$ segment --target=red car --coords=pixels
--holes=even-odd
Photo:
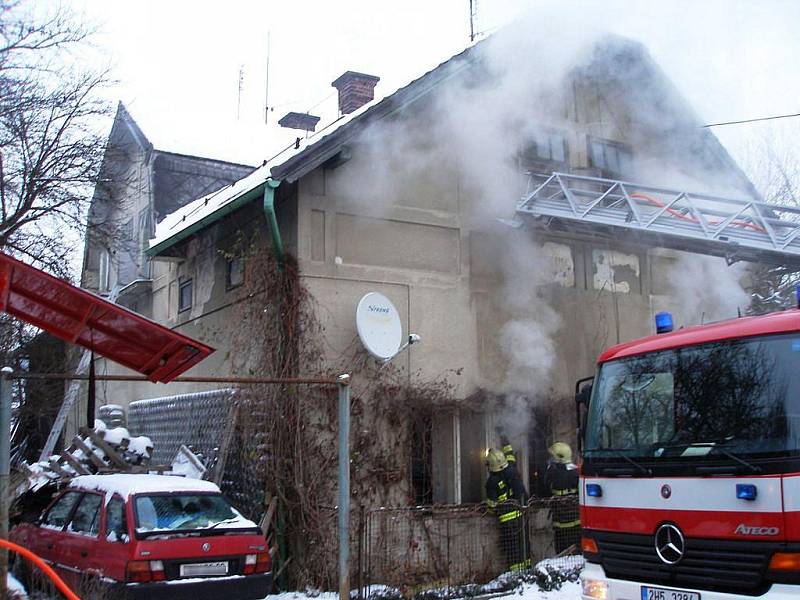
[[[249,600],[264,598],[272,589],[271,561],[266,542],[257,525],[246,519],[224,499],[218,487],[210,482],[173,476],[111,474],[76,477],[52,502],[36,522],[19,524],[11,533],[11,540],[29,549],[50,563],[77,592],[85,574],[94,576],[127,598],[208,600],[222,598]]]

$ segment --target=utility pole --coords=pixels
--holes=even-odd
[[[14,370],[7,366],[0,369],[0,539],[8,540],[9,526],[10,478],[10,445],[12,386],[9,376]],[[0,550],[0,598],[7,598],[8,549],[3,546]]]
[[[339,549],[338,557],[339,577],[339,600],[350,600],[349,561],[350,476],[350,449],[349,445],[350,423],[350,374],[343,374],[338,377],[338,415],[339,419],[338,478],[338,527]]]

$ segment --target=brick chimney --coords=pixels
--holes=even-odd
[[[320,119],[320,117],[305,113],[289,112],[277,122],[279,125],[286,128],[303,130],[306,131],[314,131],[316,126]]]
[[[339,110],[343,115],[351,113],[355,111],[365,104],[374,99],[374,88],[380,77],[351,71],[347,71],[333,82],[330,84],[338,90],[339,106]]]

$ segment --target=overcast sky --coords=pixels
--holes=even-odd
[[[277,0],[212,2],[203,0],[72,0],[71,5],[99,28],[98,45],[120,83],[112,91],[112,99],[123,101],[157,148],[257,165],[288,143],[296,133],[278,129],[275,122],[288,111],[312,112],[328,123],[336,117],[336,96],[330,83],[346,69],[380,76],[376,95],[385,96],[469,45],[469,0],[415,0],[395,1],[357,0]],[[707,123],[800,112],[800,0],[668,0],[598,0],[593,2],[562,0],[478,0],[477,30],[492,32],[525,11],[534,11],[535,30],[563,31],[565,36],[588,29],[612,31],[642,41]],[[780,129],[797,127],[796,118],[763,125],[739,125],[713,129],[735,155],[747,139]],[[269,116],[263,123],[269,54]]]

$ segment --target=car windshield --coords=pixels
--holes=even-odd
[[[585,454],[587,458],[619,455],[654,459],[673,457],[715,455],[766,455],[772,453],[797,453],[800,448],[800,334],[784,334],[708,344],[650,353],[642,356],[611,361],[601,366],[589,408]]]
[[[136,528],[137,533],[182,531],[215,528],[227,529],[252,527],[253,523],[246,519],[237,511],[219,494],[154,494],[135,496]]]

